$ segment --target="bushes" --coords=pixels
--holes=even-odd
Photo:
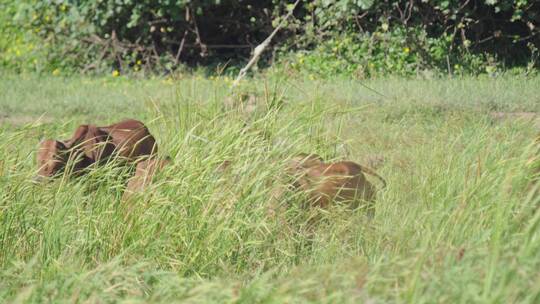
[[[499,64],[490,54],[476,54],[463,49],[451,51],[452,36],[444,34],[437,38],[430,38],[424,30],[416,28],[411,29],[398,27],[385,30],[380,28],[372,33],[363,33],[359,35],[345,33],[322,42],[309,51],[299,51],[283,60],[295,71],[319,77],[333,77],[337,75],[358,78],[375,77],[389,74],[403,76],[416,75],[435,71],[451,74],[469,74],[488,73],[492,74],[500,70]]]
[[[250,1],[216,0],[85,0],[27,0],[23,2],[3,0],[5,7],[0,14],[0,50],[2,66],[22,70],[60,70],[89,72],[170,71],[179,67],[180,63],[205,66],[232,61],[232,64],[246,59],[253,48],[269,34],[278,20],[291,5],[277,0]],[[274,41],[281,46],[265,58],[268,63],[276,56],[292,61],[295,68],[323,74],[336,73],[362,77],[390,73],[405,75],[414,74],[426,69],[433,69],[445,72],[489,72],[510,66],[535,66],[539,43],[540,2],[532,0],[481,0],[385,1],[363,0],[307,0],[295,11],[295,17]],[[298,52],[297,56],[289,56],[291,52]]]
[[[239,53],[245,56],[249,55],[251,45],[265,38],[266,33],[271,29],[270,13],[263,9],[270,6],[271,1],[256,1],[251,5],[245,5],[236,1],[218,1],[160,0],[154,1],[110,0],[69,1],[57,0],[33,0],[16,6],[20,18],[12,21],[17,26],[23,27],[28,32],[37,33],[43,40],[48,51],[51,68],[74,69],[86,72],[94,71],[101,72],[113,69],[121,73],[140,70],[172,71],[180,62],[192,64],[207,64],[213,61],[228,58],[238,53],[236,47],[244,51]]]
[[[403,28],[397,28],[387,31],[379,31],[358,35],[344,34],[329,39],[316,46],[314,50],[307,52],[298,52],[291,60],[291,67],[299,71],[305,71],[311,74],[324,75],[334,75],[341,74],[361,78],[387,74],[408,75],[423,69],[436,68],[441,56],[446,48],[445,39],[429,39],[424,36],[422,45],[414,46],[407,42],[407,31]],[[418,35],[424,34],[419,30],[414,30]],[[423,50],[427,58],[422,55]],[[431,52],[425,52],[428,48]]]
[[[536,67],[539,47],[540,3],[536,1],[500,1],[496,0],[476,1],[391,1],[347,0],[335,1],[317,0],[304,7],[304,31],[298,36],[295,44],[299,50],[307,50],[288,58],[293,68],[322,76],[331,76],[337,74],[362,77],[386,74],[411,75],[427,70],[453,74],[470,73],[484,73],[493,74],[510,67],[523,66],[528,74]]]
[[[19,71],[20,69],[29,70],[39,69],[39,57],[40,52],[39,43],[39,37],[36,37],[30,30],[28,33],[26,29],[18,27],[15,22],[18,8],[15,2],[5,2],[0,1],[0,67],[12,69]]]
[[[453,46],[461,45],[466,48],[475,51],[488,51],[510,61],[509,55],[527,55],[527,42],[539,43],[540,2],[532,0],[471,0],[462,1],[452,0],[411,1],[401,1],[339,0],[335,1],[321,0],[315,0],[310,10],[311,14],[316,21],[316,27],[324,29],[326,34],[335,30],[346,30],[352,32],[371,32],[382,26],[414,28],[423,28],[430,37],[438,37],[442,35],[447,35],[451,37]]]

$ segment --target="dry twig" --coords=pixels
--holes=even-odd
[[[287,20],[293,13],[297,6],[300,2],[300,0],[297,0],[294,4],[292,8],[285,17],[282,19],[280,23],[268,37],[260,44],[254,49],[253,55],[249,62],[248,62],[244,68],[242,68],[232,86],[232,90],[236,87],[252,66],[256,64],[264,50],[267,48],[273,38],[277,33],[284,25]]]

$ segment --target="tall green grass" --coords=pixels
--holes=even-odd
[[[456,79],[422,80],[380,79],[366,83],[373,91],[354,81],[323,82],[282,79],[276,76],[249,81],[240,90],[255,97],[255,102],[225,106],[229,91],[225,81],[194,78],[134,80],[106,78],[40,79],[33,76],[3,76],[0,82],[0,252],[0,302],[208,302],[271,303],[294,302],[352,303],[366,302],[463,303],[540,302],[540,226],[539,199],[528,190],[531,174],[526,164],[533,152],[532,142],[536,131],[531,124],[521,121],[496,122],[489,117],[489,111],[540,111],[540,78]],[[112,165],[96,168],[81,178],[60,178],[48,184],[34,184],[36,145],[41,137],[68,138],[77,125],[84,122],[107,124],[129,116],[144,121],[158,140],[160,153],[174,159],[147,192],[128,203],[120,201],[129,171]],[[282,167],[287,158],[298,152],[315,152],[329,159],[351,159],[365,164],[374,155],[386,159],[378,170],[389,186],[378,194],[374,218],[339,207],[319,212],[323,220],[308,226],[311,213],[298,207],[299,197],[288,192],[277,209],[270,198],[273,191],[282,186]],[[223,160],[232,160],[232,167],[226,173],[216,170]]]

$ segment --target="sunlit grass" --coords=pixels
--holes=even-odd
[[[276,76],[250,81],[239,89],[250,97],[242,105],[229,100],[229,88],[225,81],[196,78],[133,80],[121,77],[69,79],[5,76],[0,83],[0,212],[0,299],[4,301],[57,302],[116,302],[124,299],[151,302],[338,302],[436,302],[537,303],[540,299],[539,198],[528,191],[531,174],[527,169],[536,130],[530,123],[519,121],[494,122],[488,115],[490,111],[540,111],[539,78],[405,80],[385,79],[364,82],[378,94],[353,81],[325,82],[281,79]],[[34,153],[40,137],[68,138],[79,123],[108,124],[127,117],[143,120],[157,139],[161,154],[171,156],[174,161],[145,193],[128,203],[120,201],[129,171],[110,164],[79,178],[60,178],[48,184],[36,185],[30,181],[36,171]],[[388,187],[378,195],[374,219],[367,218],[363,212],[338,208],[319,212],[323,219],[314,226],[308,224],[311,213],[298,207],[298,197],[289,192],[278,209],[273,207],[270,193],[282,184],[282,167],[287,158],[298,152],[315,152],[328,159],[351,159],[364,164],[374,155],[385,159],[378,171],[388,182]],[[225,160],[232,160],[231,169],[223,173],[216,169]]]

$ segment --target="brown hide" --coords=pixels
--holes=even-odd
[[[74,159],[74,171],[78,172],[83,169],[96,162],[101,162],[106,160],[111,156],[115,157],[117,156],[129,162],[136,162],[142,157],[146,156],[150,157],[157,153],[157,146],[154,138],[143,123],[134,119],[129,119],[108,126],[100,127],[93,125],[80,125],[75,131],[72,137],[64,142],[55,140],[46,140],[41,142],[37,155],[38,171],[38,176],[43,177],[50,177],[61,171],[65,166],[69,158]]]
[[[293,184],[295,188],[304,192],[308,195],[309,201],[312,205],[318,206],[324,208],[329,206],[332,202],[349,203],[354,208],[358,207],[359,201],[371,202],[375,199],[376,189],[366,178],[364,173],[376,176],[385,186],[385,181],[377,174],[370,169],[350,161],[343,161],[331,163],[324,163],[321,158],[316,155],[303,155],[293,158],[292,165],[288,168],[289,172],[293,172],[296,179]]]
[[[130,178],[123,196],[124,201],[130,198],[132,194],[138,192],[142,192],[145,188],[149,186],[157,172],[162,171],[164,167],[170,164],[171,162],[170,158],[166,157],[168,158],[162,159],[154,158],[145,160],[138,163],[136,169],[135,175]]]
[[[99,127],[99,129],[109,135],[113,144],[116,148],[116,152],[121,157],[132,161],[142,156],[149,156],[157,154],[157,146],[154,138],[146,127],[142,122],[133,119],[129,119],[115,124],[103,127]]]
[[[84,156],[91,160],[92,163],[102,161],[109,157],[115,151],[115,146],[111,143],[111,139],[109,135],[94,125],[80,125],[76,130],[74,134],[70,139],[66,141],[66,146],[75,152],[84,154]]]

